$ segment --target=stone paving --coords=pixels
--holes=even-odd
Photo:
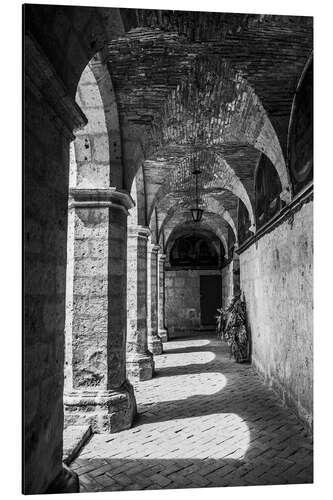
[[[244,485],[265,485],[312,482],[312,442],[295,415],[281,405],[275,394],[265,386],[250,365],[239,365],[230,359],[227,346],[211,337],[203,337],[172,341],[164,344],[164,354],[155,358],[156,374],[152,380],[138,383],[135,387],[139,415],[133,427],[117,434],[95,434],[70,467],[79,474],[81,491],[105,491],[229,486]]]

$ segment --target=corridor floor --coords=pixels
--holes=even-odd
[[[101,491],[256,485],[312,482],[312,443],[294,414],[282,407],[274,393],[265,387],[251,366],[236,364],[229,356],[227,346],[211,337],[185,339],[164,343],[164,354],[156,357],[156,375],[152,380],[140,383],[135,386],[139,414],[133,428],[116,434],[95,434],[70,467],[79,474],[81,491]]]

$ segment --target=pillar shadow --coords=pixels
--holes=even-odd
[[[131,459],[121,458],[85,459],[79,458],[75,464],[75,470],[79,475],[81,492],[132,490],[148,490],[213,487],[243,486],[295,484],[312,483],[312,472],[308,467],[297,474],[293,471],[286,469],[276,474],[259,459],[239,460],[229,458],[217,459],[210,458],[202,459],[191,458],[187,459]]]
[[[198,394],[182,399],[142,403],[138,405],[139,412],[133,427],[137,428],[149,424],[179,420],[179,425],[174,432],[181,432],[183,427],[188,426],[191,418],[221,414],[221,422],[227,429],[215,427],[217,436],[221,432],[221,443],[215,451],[215,455],[223,453],[223,458],[214,458],[213,450],[198,449],[199,458],[185,456],[191,454],[184,449],[184,457],[172,459],[168,458],[154,458],[164,452],[157,447],[152,451],[147,446],[147,454],[144,449],[141,456],[133,458],[127,448],[124,434],[124,449],[116,454],[112,452],[112,443],[109,444],[112,456],[108,457],[106,451],[95,449],[100,458],[85,458],[84,455],[76,460],[73,467],[80,476],[81,491],[104,491],[209,487],[292,484],[311,483],[313,479],[311,442],[306,436],[306,431],[297,419],[279,404],[274,393],[265,387],[249,365],[239,365],[229,361],[221,362],[221,356],[225,356],[225,347],[218,353],[215,346],[209,344],[202,346],[173,348],[166,350],[165,354],[210,351],[217,355],[216,359],[204,363],[160,368],[157,373],[157,378],[179,375],[222,373],[226,380],[225,386],[209,394]],[[223,434],[230,432],[232,436],[237,435],[237,424],[242,429],[243,435],[247,433],[246,440],[241,443],[241,458],[232,458],[237,450],[237,443],[229,455],[223,441]],[[235,423],[229,432],[227,421],[222,418],[227,413]],[[176,452],[182,449],[183,442],[177,448],[177,439],[174,439]],[[241,377],[234,376],[241,371]],[[170,448],[168,455],[173,454]],[[195,421],[193,431],[195,435]]]
[[[138,405],[138,415],[134,425],[138,426],[144,423],[165,421],[193,417],[206,416],[217,413],[235,413],[245,422],[254,433],[261,432],[269,425],[272,430],[272,424],[266,422],[273,418],[282,420],[274,431],[278,439],[279,429],[285,427],[283,420],[291,426],[291,431],[302,438],[308,434],[306,430],[296,417],[280,403],[272,390],[264,386],[261,380],[249,364],[239,364],[227,360],[223,361],[223,357],[229,354],[226,345],[219,346],[220,351],[214,360],[203,363],[159,368],[156,373],[156,379],[171,376],[201,374],[222,373],[226,380],[224,387],[216,392],[208,394],[199,394],[182,399],[143,403]],[[176,351],[176,353],[206,351],[214,352],[215,347],[210,344],[199,347],[185,347],[167,350],[166,354]],[[236,377],[241,371],[241,378]]]

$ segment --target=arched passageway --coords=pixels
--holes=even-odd
[[[227,261],[227,250],[218,236],[202,224],[195,223],[176,227],[169,237],[166,244],[166,255],[164,272],[165,280],[164,286],[165,290],[165,323],[169,340],[204,331],[215,331],[217,309],[227,302],[227,288],[222,281],[223,274],[222,267]]]
[[[78,490],[78,476],[63,464],[63,436],[82,428],[95,434],[79,460],[88,455],[93,463],[77,467],[82,487],[118,489],[144,487],[144,482],[114,480],[113,468],[143,471],[149,460],[148,450],[135,465],[128,454],[117,459],[114,450],[123,435],[141,452],[166,441],[182,438],[179,448],[171,451],[186,465],[176,470],[170,458],[168,478],[157,470],[163,462],[150,462],[155,473],[152,487],[186,486],[197,467],[193,449],[187,457],[192,437],[207,446],[212,483],[224,480],[222,470],[231,472],[226,484],[242,481],[275,481],[277,474],[285,481],[311,480],[310,445],[301,429],[312,430],[312,286],[312,201],[312,18],[278,16],[30,5],[25,7],[26,203],[25,290],[25,425],[24,492],[33,493]],[[247,305],[246,325],[251,339],[252,365],[236,366],[227,358],[223,345],[201,335],[213,327],[213,313],[217,306],[226,307],[240,291]],[[187,435],[188,426],[173,428],[177,419],[192,419],[200,427],[193,435]],[[204,425],[212,418],[215,424],[220,441],[204,440],[212,434]],[[285,446],[292,432],[297,433],[296,444],[306,451],[299,453]],[[232,448],[226,456],[229,419]],[[95,461],[104,448],[107,464]],[[233,469],[241,460],[242,480]],[[259,469],[248,470],[251,455]],[[266,451],[269,436],[276,454]],[[85,471],[97,478],[88,486]],[[194,485],[208,485],[203,474]],[[264,448],[263,460],[253,454]],[[229,417],[223,413],[221,404],[227,404]],[[279,408],[276,397],[287,407]],[[262,374],[263,384],[254,372]]]

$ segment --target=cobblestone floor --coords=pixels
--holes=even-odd
[[[210,337],[204,337],[168,342],[164,347],[164,354],[156,357],[156,376],[151,380],[137,384],[135,388],[139,415],[132,429],[115,434],[94,435],[71,466],[79,475],[81,491],[105,491],[203,487],[300,483],[312,483],[312,443],[302,426],[293,414],[281,406],[275,394],[264,386],[250,365],[239,365],[230,359],[225,345]]]

